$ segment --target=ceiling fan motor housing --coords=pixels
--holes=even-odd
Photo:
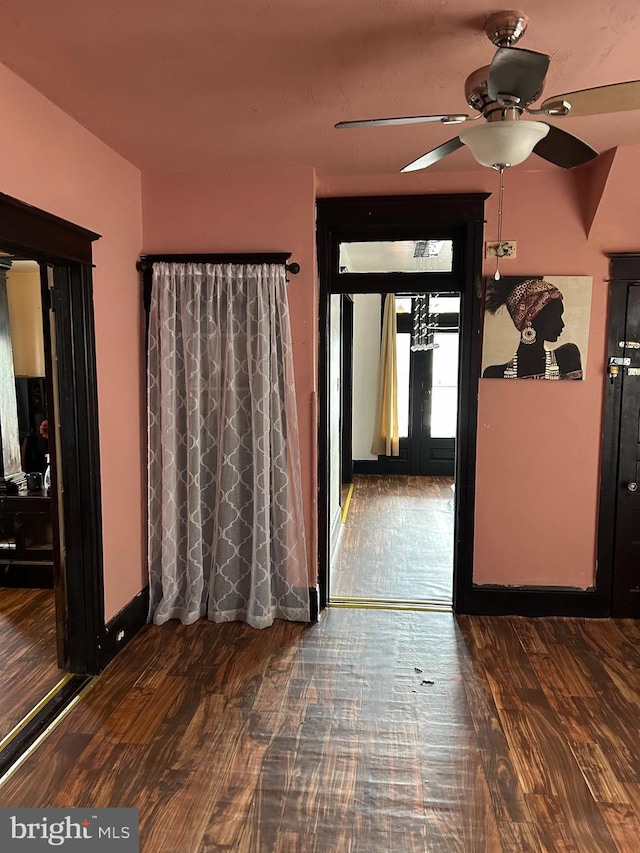
[[[469,106],[484,115],[489,120],[493,120],[489,117],[494,114],[493,121],[508,108],[512,115],[515,108],[520,115],[524,112],[524,108],[539,98],[543,91],[543,87],[532,97],[527,99],[526,103],[499,103],[491,99],[488,93],[488,79],[491,66],[487,65],[477,69],[468,76],[465,82],[465,97]]]
[[[490,66],[486,65],[476,70],[469,75],[465,82],[465,98],[470,107],[483,114],[488,106],[493,103],[488,95],[488,78]]]

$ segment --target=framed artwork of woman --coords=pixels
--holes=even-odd
[[[592,278],[584,276],[508,276],[497,281],[489,279],[486,286],[482,367],[482,378],[572,380],[580,380],[585,376],[588,347]]]

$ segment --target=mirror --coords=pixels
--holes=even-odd
[[[63,675],[58,665],[56,641],[56,607],[54,587],[54,540],[50,492],[49,439],[46,375],[47,365],[43,320],[40,266],[36,261],[0,258],[0,630],[5,650],[9,647],[11,665],[5,664],[0,675],[0,742],[36,703],[58,683]]]

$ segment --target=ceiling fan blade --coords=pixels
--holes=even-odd
[[[468,114],[447,114],[443,115],[418,116],[402,117],[380,118],[366,120],[346,121],[337,123],[334,127],[339,129],[346,128],[373,126],[403,125],[438,121],[444,124],[450,124],[461,123],[471,118]]]
[[[598,156],[598,152],[577,137],[553,125],[549,125],[549,133],[535,145],[533,150],[535,154],[552,163],[566,169],[571,169],[584,164]]]
[[[400,170],[402,172],[410,172],[426,168],[442,159],[462,147],[464,144],[459,137],[455,137],[426,153]]]
[[[547,55],[519,48],[502,47],[497,50],[490,67],[487,84],[489,98],[494,101],[498,100],[499,95],[511,95],[518,98],[523,105],[531,102],[540,91],[543,85],[551,57]]]
[[[556,114],[563,114],[561,107],[563,102],[570,105],[570,110],[564,114],[572,117],[579,116],[601,114],[640,109],[640,81],[627,81],[558,95],[545,99],[541,107],[544,112],[560,109]]]

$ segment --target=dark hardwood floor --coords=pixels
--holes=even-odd
[[[640,627],[632,621],[460,617],[439,613],[332,609],[312,626],[279,622],[260,632],[239,623],[148,626],[121,654],[39,748],[0,789],[2,806],[133,806],[139,808],[143,853],[424,853],[588,853],[637,851],[640,835]]]
[[[419,477],[388,475],[355,475],[351,501],[331,569],[331,598],[347,597],[376,599],[429,600],[451,604],[453,583],[453,538],[454,508],[453,477]]]
[[[8,588],[0,587],[0,742],[19,721],[60,681],[64,674],[57,666],[55,627],[55,606],[53,590]]]

